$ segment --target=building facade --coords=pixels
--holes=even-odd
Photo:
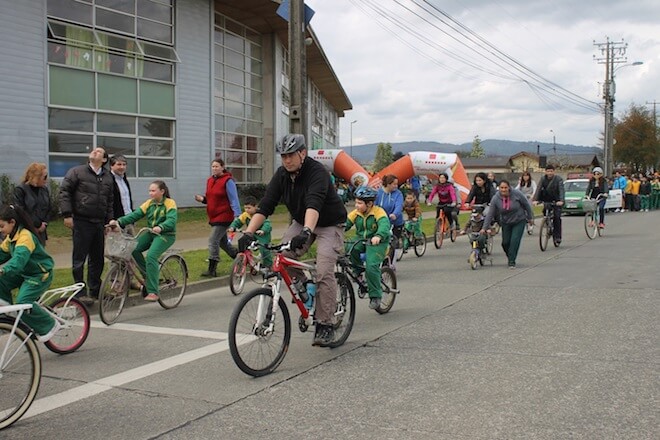
[[[86,162],[90,149],[97,145],[104,146],[109,154],[123,154],[129,159],[128,176],[135,180],[136,195],[153,179],[164,179],[181,206],[194,205],[192,195],[203,190],[211,159],[221,157],[240,185],[268,181],[275,168],[274,142],[288,131],[288,22],[276,14],[280,0],[42,0],[21,2],[0,0],[0,34],[5,44],[0,48],[0,148],[3,153],[0,172],[17,179],[29,162],[46,162],[52,178],[61,178],[70,167]],[[312,30],[308,27],[307,66],[307,137],[310,148],[332,148],[338,146],[339,119],[351,105]]]

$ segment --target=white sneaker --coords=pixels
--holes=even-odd
[[[622,209],[618,208],[613,212],[618,213],[622,211],[620,210]]]
[[[54,337],[59,331],[62,327],[60,323],[56,319],[54,327],[46,334],[44,335],[37,335],[37,340],[40,342],[44,343],[48,341]]]

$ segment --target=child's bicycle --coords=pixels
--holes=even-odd
[[[69,354],[79,349],[87,339],[90,329],[90,317],[86,306],[74,296],[85,287],[85,283],[77,283],[66,287],[47,290],[41,296],[37,302],[45,312],[49,314],[58,324],[60,328],[54,336],[43,344],[51,351],[58,354]],[[0,306],[10,305],[4,301],[0,300]]]
[[[361,240],[345,242],[345,244],[351,244],[347,252],[338,259],[338,271],[342,273],[356,284],[358,288],[357,293],[359,298],[364,299],[368,292],[367,282],[364,275],[364,267],[360,268],[354,267],[350,259],[350,255],[354,247],[359,243],[365,243],[369,246],[368,239],[359,239]],[[393,306],[397,295],[400,291],[397,288],[397,280],[395,271],[385,264],[381,265],[381,276],[380,280],[383,295],[381,299],[381,305],[374,310],[380,314],[384,314],[390,311]],[[361,254],[361,260],[363,263],[366,259],[366,254]],[[353,290],[352,283],[350,285],[351,293]]]
[[[264,279],[264,274],[266,269],[262,266],[262,259],[260,255],[255,255],[252,250],[247,249],[243,252],[239,252],[236,256],[232,264],[230,273],[229,282],[230,289],[233,295],[238,295],[242,293],[248,275],[250,275],[252,279],[255,283],[262,283]]]
[[[559,242],[557,242],[553,236],[554,232],[554,212],[555,202],[544,202],[543,212],[544,216],[539,229],[539,243],[541,251],[546,251],[548,242],[551,237],[555,247],[559,247]]]
[[[594,239],[596,235],[601,236],[604,234],[601,224],[600,211],[598,206],[600,201],[607,196],[600,194],[594,199],[590,199],[586,198],[582,200],[582,206],[585,213],[584,221],[585,231],[589,239]]]
[[[40,383],[42,372],[41,356],[34,340],[35,336],[33,330],[20,320],[23,313],[28,313],[32,306],[32,304],[0,305],[0,429],[6,428],[22,417],[35,399]]]
[[[440,249],[442,246],[444,238],[449,237],[451,242],[455,242],[458,232],[456,228],[450,229],[450,224],[449,220],[446,215],[443,208],[450,206],[447,204],[438,204],[437,207],[439,210],[439,214],[436,220],[434,231],[434,244],[436,249]]]
[[[134,237],[120,231],[112,231],[106,236],[105,255],[111,262],[111,266],[102,282],[99,295],[99,314],[101,319],[107,326],[116,322],[124,307],[129,291],[133,276],[141,285],[145,285],[145,280],[131,254],[137,245],[137,240],[140,234],[153,231],[149,228],[141,228]],[[177,307],[184,297],[187,285],[188,273],[186,262],[176,249],[169,249],[159,258],[159,295],[158,302],[164,309],[171,309]]]
[[[406,253],[410,247],[414,248],[415,255],[419,257],[423,256],[426,250],[427,243],[426,240],[426,235],[422,232],[416,236],[414,231],[419,221],[406,220],[402,232],[398,245],[402,251],[397,254],[397,261],[401,260],[404,253]]]
[[[282,284],[286,285],[300,313],[298,325],[300,331],[305,332],[316,323],[314,316],[315,300],[313,296],[304,301],[301,295],[308,295],[300,280],[296,280],[296,286],[287,271],[287,267],[300,269],[307,272],[313,282],[316,270],[315,265],[287,258],[280,253],[290,249],[290,243],[275,245],[263,245],[255,242],[249,247],[254,251],[258,246],[275,252],[272,271],[266,275],[266,281],[264,285],[242,296],[232,312],[229,325],[229,342],[230,352],[235,363],[246,374],[257,377],[271,373],[279,366],[287,353],[291,336],[291,322],[289,312],[281,291]],[[355,297],[350,282],[343,272],[335,272],[338,286],[334,329],[336,338],[326,346],[334,348],[344,344],[352,329],[355,316]]]

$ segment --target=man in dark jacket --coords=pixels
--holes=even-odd
[[[117,219],[132,212],[133,206],[131,188],[128,180],[126,176],[127,161],[124,155],[113,155],[110,159],[110,168],[113,179],[113,208],[114,214],[112,218]],[[125,228],[132,234],[133,225],[129,225]]]
[[[558,244],[562,242],[562,226],[561,217],[562,207],[564,203],[564,195],[565,191],[562,177],[555,174],[555,169],[552,164],[548,164],[545,169],[545,176],[540,179],[536,192],[532,200],[536,202],[549,203],[555,203],[552,205],[553,215],[553,241]],[[545,216],[545,207],[544,214]]]
[[[88,258],[87,294],[83,296],[85,302],[90,303],[98,297],[104,263],[104,226],[113,216],[113,178],[111,174],[104,166],[108,159],[104,148],[98,147],[93,149],[89,156],[88,164],[73,167],[66,174],[60,187],[60,210],[64,219],[64,225],[73,230],[72,274],[75,282],[83,282],[84,264]]]
[[[277,146],[275,151],[281,156],[282,165],[276,172],[267,187],[266,193],[239,242],[239,250],[243,251],[254,239],[254,233],[259,229],[266,218],[272,214],[281,199],[286,206],[293,220],[282,241],[291,243],[291,253],[286,255],[291,258],[302,256],[316,239],[318,244],[316,264],[317,272],[317,289],[315,315],[317,322],[313,345],[327,346],[334,341],[334,316],[336,309],[337,284],[334,273],[337,258],[343,251],[343,228],[348,214],[332,183],[328,172],[322,164],[307,156],[307,150],[304,136],[300,134],[287,134]],[[290,275],[301,279],[305,276],[300,272],[289,269]]]

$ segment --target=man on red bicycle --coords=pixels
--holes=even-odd
[[[330,175],[322,164],[307,156],[307,150],[304,136],[300,134],[287,134],[276,146],[276,151],[281,157],[282,163],[267,186],[266,193],[239,242],[239,251],[244,251],[254,240],[254,233],[259,229],[266,218],[272,214],[280,200],[284,202],[292,218],[292,222],[282,240],[291,243],[291,251],[283,253],[290,258],[298,258],[306,252],[314,241],[318,242],[316,263],[317,275],[317,301],[315,310],[316,326],[313,346],[326,346],[334,340],[334,314],[336,310],[337,284],[334,273],[337,260],[343,249],[343,231],[347,216],[346,210],[331,181]],[[301,279],[305,278],[302,271],[289,269],[290,275]]]

